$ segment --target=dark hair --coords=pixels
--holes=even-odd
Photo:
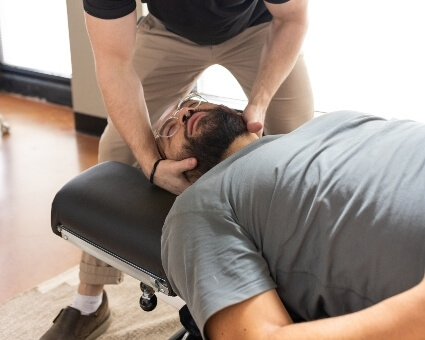
[[[194,137],[188,136],[186,129],[185,136],[187,142],[184,146],[184,154],[197,159],[197,167],[186,175],[199,177],[208,171],[222,160],[225,152],[237,137],[247,132],[246,124],[241,114],[237,111],[222,105],[220,105],[207,111],[210,113],[201,119],[197,127],[202,128],[202,135]]]

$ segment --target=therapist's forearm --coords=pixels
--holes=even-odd
[[[133,67],[132,60],[134,51],[136,35],[136,11],[121,18],[108,20],[103,20],[85,13],[86,24],[95,59],[96,75],[107,111],[118,131],[132,151],[145,175],[148,176],[155,161],[160,157],[156,148],[141,83]]]
[[[253,86],[249,100],[249,104],[257,106],[267,107],[276,92],[292,70],[300,53],[302,45],[308,26],[307,22],[285,22],[274,18],[269,29],[268,36],[263,49],[257,76]]]
[[[396,339],[401,339],[405,340],[412,339],[425,339],[425,295],[422,283],[422,288],[417,286],[405,292],[383,301],[382,302],[364,310],[354,313],[338,317],[315,321],[289,325],[279,329],[268,339],[312,339],[316,340],[325,339],[369,339],[374,340],[383,339],[387,340]]]
[[[147,109],[144,98],[143,91],[140,81],[132,67],[125,67],[119,68],[115,65],[114,70],[107,73],[103,72],[99,72],[98,78],[108,112],[115,126],[125,141],[132,151],[146,176],[148,176],[153,164],[159,157],[155,144]]]

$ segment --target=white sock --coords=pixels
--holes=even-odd
[[[102,302],[102,299],[103,293],[97,296],[90,296],[82,295],[77,292],[74,298],[74,300],[70,307],[72,307],[79,310],[80,311],[82,315],[88,315],[95,312],[98,309]]]

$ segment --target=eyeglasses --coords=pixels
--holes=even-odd
[[[165,138],[169,138],[176,134],[180,127],[178,115],[180,111],[189,100],[195,102],[189,106],[193,110],[197,109],[203,102],[209,102],[205,98],[194,92],[188,95],[179,102],[176,109],[171,116],[167,118],[164,122],[156,131],[154,135],[156,140],[161,137]]]

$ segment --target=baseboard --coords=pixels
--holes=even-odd
[[[68,78],[46,74],[0,64],[0,90],[6,92],[43,99],[49,102],[70,107],[72,107],[72,103],[71,80]]]
[[[77,112],[74,112],[75,127],[78,132],[84,133],[97,136],[100,136],[103,132],[107,124],[107,119],[93,116]]]

